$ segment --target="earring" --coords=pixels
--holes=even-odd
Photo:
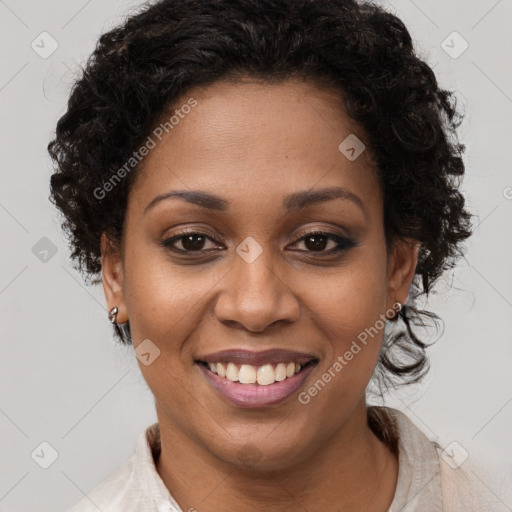
[[[116,317],[118,313],[118,306],[114,306],[108,314],[108,318],[115,328],[117,333],[121,339],[124,344],[132,344],[131,334],[129,325],[128,321],[120,324],[116,322]]]
[[[393,320],[398,320],[399,314],[401,310],[402,312],[403,306],[399,301],[398,303],[398,301],[394,303],[394,308],[396,311],[396,313],[394,317],[393,316]]]
[[[118,312],[118,307],[116,306],[112,308],[108,314],[108,317],[111,323],[116,323],[116,316]]]

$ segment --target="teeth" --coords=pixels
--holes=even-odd
[[[251,365],[243,364],[240,368],[239,375],[238,379],[240,383],[248,384],[256,382],[256,376],[257,376],[255,368]]]
[[[275,372],[273,367],[271,364],[267,364],[258,368],[257,373],[257,380],[258,384],[263,385],[269,385],[275,383]]]
[[[252,384],[257,383],[265,386],[290,378],[301,370],[302,366],[298,363],[291,362],[287,363],[278,363],[277,365],[267,364],[257,367],[247,364],[238,365],[232,362],[224,363],[208,363],[208,366],[212,372],[233,382],[239,382],[243,384]]]
[[[280,363],[276,366],[275,375],[275,379],[276,381],[280,381],[284,380],[287,376],[287,368],[286,364],[282,363]]]
[[[240,373],[239,369],[235,364],[230,362],[227,367],[226,372],[226,378],[231,381],[235,382],[239,380],[239,373]]]

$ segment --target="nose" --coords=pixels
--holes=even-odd
[[[218,320],[229,326],[247,330],[253,332],[263,332],[273,324],[280,322],[292,323],[298,320],[300,312],[300,304],[298,299],[287,282],[280,276],[276,265],[272,263],[272,256],[269,250],[264,250],[258,258],[250,263],[237,255],[233,267],[228,273],[223,280],[224,287],[218,298],[215,307],[215,314]]]

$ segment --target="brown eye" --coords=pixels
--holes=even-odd
[[[206,239],[207,238],[200,234],[190,234],[192,235],[187,235],[180,238],[183,248],[188,251],[192,251],[201,250],[204,246]]]
[[[355,242],[345,237],[342,237],[334,233],[319,231],[308,232],[297,243],[302,240],[306,248],[306,252],[314,252],[326,254],[333,254],[356,246]],[[333,242],[334,246],[329,250],[325,250],[329,244],[329,241]]]
[[[308,250],[317,251],[322,251],[326,249],[326,245],[328,245],[329,239],[328,235],[318,234],[312,234],[304,237],[304,243]]]
[[[328,255],[340,252],[351,248],[357,245],[356,242],[333,233],[320,231],[314,231],[308,233],[296,242],[295,245],[302,241],[307,249],[298,252],[314,253],[318,253],[322,255]],[[161,245],[165,248],[177,253],[186,254],[195,253],[197,254],[209,252],[210,249],[220,249],[213,238],[201,232],[184,232],[161,241]],[[215,246],[209,249],[204,247],[210,240]],[[181,247],[176,245],[181,244]]]
[[[161,241],[161,245],[166,248],[174,251],[183,253],[190,252],[207,252],[204,250],[205,243],[209,240],[213,242],[215,241],[205,234],[197,232],[186,232]],[[176,247],[176,243],[181,243],[182,248]]]

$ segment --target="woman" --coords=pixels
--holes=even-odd
[[[367,407],[366,392],[370,382],[385,387],[419,381],[428,369],[424,343],[414,332],[415,324],[436,315],[415,307],[418,296],[429,293],[439,276],[453,265],[472,229],[458,185],[464,172],[463,147],[454,140],[460,119],[450,92],[440,89],[431,68],[415,55],[409,33],[400,20],[376,6],[348,0],[163,0],[142,10],[102,37],[72,93],[49,150],[57,168],[51,179],[51,199],[62,212],[76,262],[90,283],[103,283],[109,317],[121,342],[133,345],[143,375],[155,398],[158,422],[142,432],[135,453],[73,508],[73,512],[154,510],[189,511],[391,511],[484,510],[490,497],[478,495],[468,466],[448,465],[438,444],[429,440],[403,413],[387,407]]]

